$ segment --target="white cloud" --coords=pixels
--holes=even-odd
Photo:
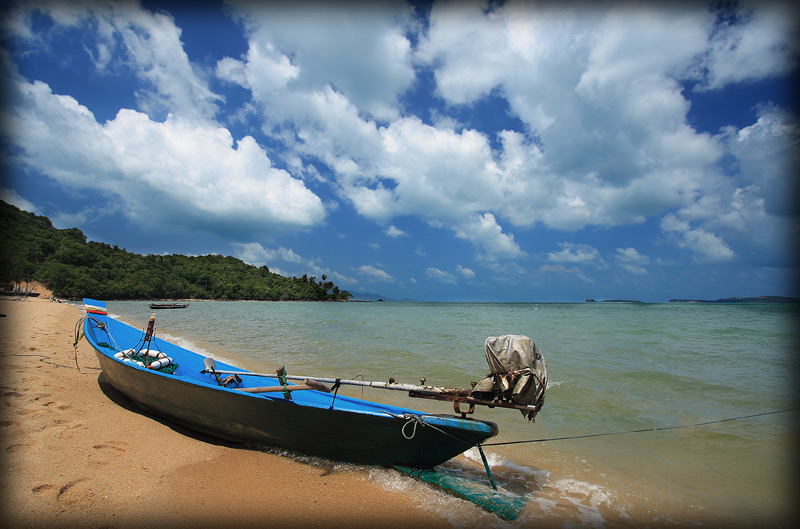
[[[122,109],[113,120],[99,125],[90,111],[71,97],[54,94],[47,84],[16,79],[11,83],[21,104],[11,110],[9,129],[13,131],[11,139],[22,151],[18,160],[54,178],[67,187],[99,189],[121,204],[120,213],[143,225],[170,224],[204,226],[207,230],[230,235],[236,231],[243,237],[256,230],[279,232],[288,228],[308,227],[323,222],[325,211],[320,199],[286,171],[273,167],[264,150],[249,135],[234,143],[229,131],[210,122],[187,120],[171,115],[163,122],[154,122],[144,113]]]
[[[256,242],[249,243],[233,243],[232,245],[236,250],[236,256],[243,261],[256,266],[268,265],[271,269],[273,261],[280,261],[297,264],[307,262],[300,255],[296,254],[293,250],[282,247],[275,249],[269,249]]]
[[[476,214],[455,229],[457,237],[468,240],[474,244],[479,250],[478,258],[488,261],[495,261],[507,259],[513,259],[525,256],[525,254],[516,243],[512,234],[503,233],[493,214],[487,213],[482,215]]]
[[[264,97],[275,92],[286,89],[286,85],[299,75],[299,68],[290,61],[288,57],[279,52],[270,42],[250,42],[245,62],[228,57],[219,60],[216,67],[216,75],[220,78],[255,91],[254,95]]]
[[[531,133],[503,131],[499,170],[507,206],[502,214],[518,226],[541,222],[555,229],[576,230],[588,225],[614,226],[640,222],[669,208],[687,207],[698,194],[712,193],[722,180],[712,167],[726,152],[720,138],[694,130],[686,120],[689,104],[679,80],[695,81],[702,73],[697,64],[710,54],[709,38],[714,30],[714,16],[702,6],[637,7],[631,6],[591,7],[579,13],[565,9],[538,8],[519,2],[509,2],[486,15],[478,4],[434,5],[429,33],[421,42],[417,58],[435,68],[438,91],[450,104],[470,104],[491,92],[505,96],[513,114],[530,127]],[[765,60],[770,46],[787,46],[789,32],[784,24],[769,37],[771,44],[757,49]],[[736,30],[755,39],[763,26],[754,19],[740,23]],[[768,59],[767,67],[753,70],[758,78],[786,71]],[[490,201],[483,201],[484,209],[499,214]]]
[[[265,265],[274,273],[285,276],[300,276],[304,274],[319,277],[325,275],[335,279],[338,283],[356,284],[355,280],[322,266],[317,259],[304,257],[298,254],[294,250],[283,247],[273,248],[265,247],[256,241],[248,243],[232,243],[231,245],[234,249],[234,255],[246,263],[259,267]]]
[[[620,266],[632,273],[638,275],[647,275],[647,269],[643,266],[650,264],[650,259],[646,256],[638,253],[638,251],[634,248],[630,247],[628,248],[617,248],[617,254],[616,259]]]
[[[11,189],[3,187],[0,187],[0,199],[22,210],[34,213],[36,213],[36,207],[29,201],[23,198],[15,191]]]
[[[370,281],[379,282],[394,282],[395,280],[392,276],[383,270],[377,268],[370,265],[363,265],[357,270]]]
[[[797,135],[799,130],[796,117],[786,110],[772,105],[762,105],[757,110],[757,122],[740,129],[731,126],[723,129],[717,137],[729,153],[728,163],[737,170],[719,178],[706,181],[706,188],[702,194],[698,192],[691,202],[678,209],[675,213],[679,219],[690,223],[724,242],[721,250],[714,259],[726,257],[725,247],[742,256],[758,256],[768,249],[772,252],[786,245],[786,240],[792,240],[791,233],[795,208],[796,184],[791,176],[798,165]],[[712,244],[712,251],[718,245]]]
[[[91,32],[92,37],[84,47],[98,70],[109,75],[116,75],[122,69],[128,69],[146,84],[135,93],[142,108],[155,119],[162,119],[168,113],[180,114],[183,118],[202,119],[211,118],[217,113],[217,105],[223,98],[212,92],[198,70],[190,62],[181,42],[181,30],[170,15],[164,12],[151,12],[142,8],[135,2],[112,3],[92,2],[57,2],[32,0],[15,9],[7,26],[12,33],[28,40],[38,41],[33,44],[39,47],[49,46],[42,34],[32,31],[33,14],[50,17],[54,25]]]
[[[465,104],[480,98],[491,91],[505,73],[507,61],[511,52],[506,36],[507,29],[504,18],[497,15],[497,9],[492,17],[484,14],[485,5],[477,3],[452,3],[443,2],[432,5],[428,35],[423,41],[417,54],[418,59],[428,64],[441,63],[443,67],[435,69],[435,75],[438,92],[452,104]]]
[[[765,209],[767,213],[780,216],[788,214],[795,208],[795,179],[787,178],[800,160],[798,156],[797,141],[800,128],[795,117],[785,110],[772,105],[759,107],[757,121],[751,125],[738,130],[733,127],[726,128],[720,136],[725,143],[729,151],[738,160],[740,173],[737,183],[743,187],[751,184],[760,188],[765,201]]]
[[[177,28],[171,16],[161,12],[153,13],[131,7],[120,9],[112,7],[109,12],[93,13],[101,26],[108,24],[112,29],[99,35],[107,37],[113,32],[113,37],[119,36],[134,64],[135,74],[152,85],[153,89],[139,93],[140,104],[155,118],[170,112],[188,118],[204,119],[213,117],[217,112],[216,104],[223,98],[212,92],[205,81],[197,73],[187,57],[180,40],[181,30]],[[110,47],[116,44],[107,40],[106,45]]]
[[[337,272],[332,272],[331,277],[333,281],[340,285],[357,285],[359,281],[349,276],[347,276]]]
[[[359,109],[380,120],[395,119],[398,115],[398,97],[414,82],[415,74],[411,64],[410,43],[405,33],[414,25],[412,7],[404,2],[357,3],[344,9],[336,5],[294,3],[284,6],[272,3],[262,4],[246,1],[230,3],[234,10],[235,18],[246,28],[251,48],[247,58],[247,72],[260,76],[257,82],[251,82],[250,87],[262,98],[265,94],[265,88],[273,84],[271,76],[258,74],[260,63],[253,61],[253,49],[267,51],[272,64],[284,64],[281,70],[291,69],[292,91],[309,94],[320,91],[327,85],[332,85]],[[271,65],[266,72],[275,71]]]
[[[380,117],[350,83],[354,74],[347,75],[347,83],[338,81],[343,71],[336,65],[370,64],[375,42],[394,42],[401,51],[404,45],[397,32],[407,21],[407,11],[379,10],[385,20],[348,38],[363,40],[352,47],[346,41],[325,66],[309,51],[330,29],[330,19],[320,35],[314,19],[297,22],[290,13],[241,8],[239,18],[248,29],[250,51],[241,60],[228,58],[218,63],[217,75],[249,88],[260,107],[266,131],[288,141],[291,149],[323,161],[334,171],[338,191],[362,216],[383,221],[399,215],[416,215],[434,225],[458,226],[477,211],[498,208],[502,202],[503,190],[487,138],[474,130],[437,129],[412,116],[400,118],[397,110],[382,115],[391,120],[381,126],[370,117]],[[402,54],[390,56],[378,70],[370,70],[371,83],[380,82],[382,68],[390,68],[400,74],[410,67],[410,52],[407,48]],[[411,78],[399,74],[385,92],[373,89],[372,94],[382,97],[382,105],[396,105],[396,96],[409,86]],[[289,122],[294,131],[290,135],[274,131]],[[278,72],[263,79],[257,76],[266,70]],[[256,50],[270,50],[269,61],[262,59],[265,54]],[[336,20],[348,15],[337,13]]]
[[[691,250],[695,255],[696,262],[722,262],[731,260],[734,256],[733,250],[719,237],[701,228],[691,228],[689,221],[679,220],[676,215],[670,213],[662,218],[661,225],[662,231],[672,239],[678,247]]]
[[[202,224],[207,230],[252,240],[259,229],[269,234],[320,225],[327,208],[299,177],[331,188],[336,197],[365,217],[389,226],[387,236],[404,235],[390,220],[408,214],[470,242],[486,266],[526,256],[511,232],[540,225],[573,232],[588,226],[613,227],[663,217],[661,228],[675,243],[706,260],[732,259],[731,234],[776,233],[776,218],[786,213],[785,162],[793,151],[794,124],[781,109],[763,107],[755,124],[714,135],[695,130],[688,121],[687,87],[713,91],[732,83],[785,74],[794,50],[788,18],[773,6],[743,5],[723,26],[705,6],[638,7],[613,3],[580,11],[512,0],[487,10],[485,4],[434,3],[427,29],[413,18],[413,8],[402,1],[387,7],[362,4],[346,10],[315,5],[283,7],[235,1],[230,12],[245,31],[247,50],[242,56],[218,58],[214,75],[248,90],[252,98],[230,114],[232,122],[258,128],[283,148],[268,152],[249,136],[237,140],[214,120],[221,99],[183,49],[174,19],[135,6],[39,3],[56,25],[87,28],[87,49],[98,70],[112,75],[118,69],[133,72],[146,86],[137,92],[141,112],[125,109],[103,125],[76,98],[53,94],[46,83],[13,79],[23,102],[12,114],[23,161],[70,187],[97,186],[137,222]],[[457,120],[488,96],[507,103],[509,116],[520,121],[519,130],[483,130],[479,119],[464,127]],[[406,96],[427,68],[433,71],[436,93],[446,104],[420,110]],[[44,32],[34,32],[30,8],[13,11],[6,26],[22,38],[46,47]],[[551,263],[603,263],[595,249],[576,245],[548,254]],[[731,175],[717,167],[733,157],[739,173]]]
[[[473,130],[455,131],[451,129],[440,129],[426,124],[416,117],[409,117],[395,121],[387,127],[380,129],[382,157],[376,160],[380,176],[395,184],[383,204],[389,210],[383,215],[411,214],[426,218],[454,221],[472,213],[483,205],[498,206],[502,199],[501,173],[494,166],[487,136]],[[353,182],[357,189],[363,189],[361,182]],[[359,209],[358,199],[354,199],[355,205]]]
[[[577,264],[588,263],[592,263],[599,264],[603,262],[598,250],[586,244],[575,244],[566,242],[562,242],[557,245],[562,249],[558,251],[548,252],[547,257],[548,261],[559,263],[573,263]]]
[[[725,21],[711,32],[710,49],[704,61],[708,74],[702,86],[707,89],[718,88],[728,84],[768,77],[788,72],[794,61],[793,55],[797,53],[797,40],[786,40],[786,36],[792,33],[797,20],[796,6],[789,2],[761,2],[757,4],[743,3],[728,13]]]
[[[274,167],[266,152],[250,135],[235,141],[229,131],[211,120],[221,98],[212,92],[183,49],[179,30],[170,15],[149,12],[134,4],[67,4],[43,2],[16,10],[9,25],[14,33],[28,39],[33,34],[31,13],[37,10],[58,25],[85,30],[91,37],[86,45],[98,69],[114,75],[118,68],[129,69],[146,84],[137,92],[140,105],[152,115],[122,108],[113,119],[99,124],[90,110],[72,96],[54,94],[48,84],[40,81],[29,82],[14,71],[6,72],[15,105],[7,111],[11,140],[20,150],[16,160],[50,176],[68,188],[99,190],[119,205],[120,213],[142,225],[194,226],[234,239],[250,237],[256,232],[263,236],[321,224],[326,213],[320,198],[285,170]],[[47,46],[47,37],[30,45]]]
[[[456,269],[459,274],[463,277],[468,280],[474,279],[476,275],[474,271],[469,268],[458,265]]]
[[[404,32],[417,31],[406,7],[351,13],[322,10],[320,15],[239,5],[236,17],[247,29],[249,48],[247,56],[218,62],[218,76],[249,88],[260,109],[265,131],[287,143],[294,155],[320,160],[333,171],[336,192],[363,216],[383,222],[401,215],[414,215],[434,226],[447,227],[473,244],[485,259],[496,249],[505,259],[524,255],[516,243],[497,227],[492,236],[469,235],[465,227],[490,214],[494,224],[530,227],[540,223],[554,229],[576,231],[590,224],[608,227],[639,223],[668,211],[688,207],[718,189],[725,181],[713,166],[725,154],[726,138],[694,130],[686,120],[690,105],[681,81],[711,84],[732,77],[724,72],[723,42],[743,42],[749,58],[764,54],[770,47],[787,46],[787,29],[768,24],[769,17],[742,19],[725,36],[706,7],[637,7],[612,5],[579,11],[510,1],[489,11],[481,4],[434,4],[429,25],[416,48],[411,48]],[[489,95],[506,99],[512,116],[522,120],[523,130],[499,132],[495,139],[476,129],[463,127],[436,108],[434,125],[400,111],[397,97],[412,83],[414,64],[433,68],[437,92],[449,105],[469,105]],[[332,26],[349,27],[364,19],[375,23],[368,28],[359,27],[334,47],[324,45]],[[760,78],[786,70],[774,61],[754,72]],[[367,90],[363,80],[367,71],[377,85]],[[770,38],[763,29],[778,28]]]
[[[457,283],[456,277],[452,274],[448,272],[433,267],[429,267],[426,271],[426,275],[431,279],[438,282],[449,284],[453,284]]]
[[[397,237],[407,236],[408,234],[393,225],[392,225],[386,230],[386,234],[390,237],[396,238]]]
[[[578,278],[587,283],[594,283],[595,280],[585,275],[584,271],[577,267],[568,268],[561,264],[555,265],[542,265],[539,269],[540,271],[548,273],[556,273],[560,275],[567,275],[565,274],[573,275]]]

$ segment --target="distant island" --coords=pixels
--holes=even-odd
[[[758,296],[756,297],[737,297],[723,298],[715,300],[680,299],[672,299],[668,301],[671,303],[800,303],[800,298],[779,296]]]
[[[800,303],[800,298],[780,296],[759,296],[755,297],[735,297],[723,298],[715,300],[685,299],[670,299],[668,303]],[[643,303],[643,301],[622,299],[596,300],[592,298],[586,298],[585,303]]]
[[[350,292],[351,296],[351,301],[364,302],[372,302],[395,301],[387,297],[380,294],[359,292]]]
[[[615,299],[612,299],[608,300],[602,300],[598,302],[604,303],[644,303],[641,301],[635,300]],[[589,298],[585,300],[588,303],[595,303],[599,301],[595,300],[596,299]]]

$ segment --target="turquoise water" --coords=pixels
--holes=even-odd
[[[501,433],[493,442],[541,439],[686,425],[795,408],[794,377],[798,372],[798,307],[783,305],[677,304],[328,303],[193,302],[188,309],[156,311],[158,334],[247,369],[272,372],[284,364],[290,374],[416,382],[424,376],[429,384],[465,387],[489,373],[482,348],[486,337],[511,333],[529,335],[546,355],[550,380],[544,408],[532,425],[515,410],[479,409],[475,416],[497,422]],[[598,437],[486,447],[495,476],[502,487],[529,496],[524,516],[510,524],[463,507],[460,502],[432,492],[386,470],[362,470],[388,487],[405,489],[426,507],[448,517],[455,526],[608,526],[699,525],[763,526],[781,523],[789,514],[797,492],[792,475],[798,464],[797,412],[784,412],[696,427]],[[348,388],[347,394],[438,413],[451,413],[451,404],[410,398],[400,392]],[[132,325],[144,327],[151,311],[145,302],[109,302],[109,312]],[[477,454],[470,452],[451,463],[454,469],[483,478]]]

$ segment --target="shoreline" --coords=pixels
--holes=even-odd
[[[411,527],[450,528],[450,523],[406,492],[389,490],[372,479],[368,469],[320,461],[312,463],[223,441],[174,425],[143,411],[107,383],[90,346],[83,340],[73,352],[74,327],[83,312],[71,303],[53,303],[45,291],[40,297],[15,301],[0,298],[0,354],[3,402],[0,431],[4,454],[0,492],[6,503],[0,518],[9,527],[95,526],[108,527],[132,527],[154,522],[160,527],[280,526],[312,528]]]

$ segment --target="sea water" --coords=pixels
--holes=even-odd
[[[532,338],[546,357],[549,374],[545,405],[532,425],[517,410],[477,408],[475,417],[497,422],[501,434],[486,443],[532,442],[486,446],[485,450],[499,487],[528,498],[526,509],[516,522],[505,522],[388,469],[338,467],[344,471],[361,471],[389,488],[406,490],[424,507],[448,518],[455,527],[513,527],[778,526],[788,521],[797,498],[798,443],[797,410],[795,375],[800,374],[798,306],[777,304],[506,303],[427,303],[403,302],[339,303],[264,302],[192,302],[188,309],[156,311],[157,335],[249,370],[271,372],[284,365],[290,374],[412,383],[464,387],[488,374],[483,347],[486,337],[520,333]],[[345,394],[436,413],[453,413],[451,403],[410,398],[402,392],[346,387]],[[109,312],[130,324],[144,328],[151,312],[146,302],[109,302]],[[474,449],[446,464],[447,470],[486,481],[479,454]]]

